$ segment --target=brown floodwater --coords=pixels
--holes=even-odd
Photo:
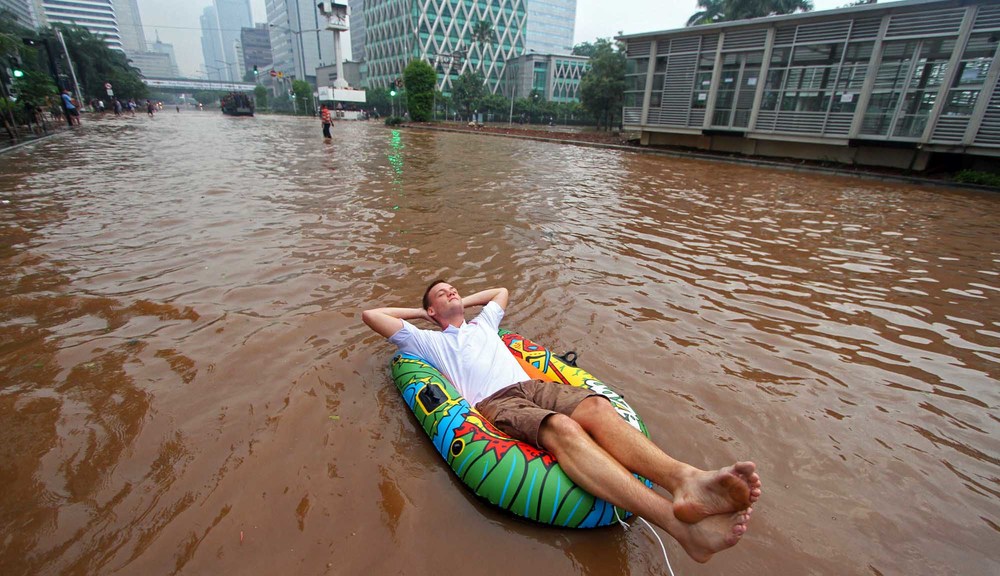
[[[387,367],[393,348],[362,325],[360,311],[378,305],[416,305],[427,280],[445,276],[467,293],[498,285],[513,291],[505,324],[560,352],[575,349],[581,365],[625,395],[643,416],[653,439],[678,458],[707,469],[750,458],[759,465],[765,490],[743,542],[701,567],[665,536],[676,574],[994,575],[1000,562],[1000,196],[467,134],[391,130],[373,123],[337,123],[332,146],[323,143],[318,122],[275,117],[227,118],[212,112],[157,115],[91,123],[0,158],[0,575],[49,574],[652,574],[666,571],[660,548],[645,528],[574,531],[535,525],[500,512],[469,494],[437,455],[394,388]]]

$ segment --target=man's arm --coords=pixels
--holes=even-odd
[[[398,308],[389,307],[366,310],[362,312],[362,318],[366,325],[379,334],[386,338],[390,337],[403,328],[402,320],[411,320],[422,319],[431,321],[427,315],[425,310],[421,308]]]
[[[497,303],[504,310],[508,304],[509,294],[507,288],[495,288],[482,291],[472,295],[462,298],[463,307],[483,306],[492,301]]]

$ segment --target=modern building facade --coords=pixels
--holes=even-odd
[[[242,81],[243,61],[237,54],[237,45],[240,41],[242,28],[252,28],[253,22],[249,0],[214,0],[214,5],[219,26],[217,32],[223,56],[215,64],[225,66],[223,79],[231,81]]]
[[[219,23],[215,6],[206,6],[200,17],[202,51],[204,62],[204,71],[207,79],[217,81],[228,80],[227,66],[225,65],[224,54],[219,33]]]
[[[242,48],[244,68],[247,70],[252,70],[256,64],[259,73],[266,67],[270,67],[272,63],[272,57],[270,39],[270,34],[267,23],[260,23],[251,28],[244,28],[241,30],[240,43]]]
[[[530,53],[508,60],[505,78],[501,85],[501,92],[505,97],[524,98],[534,93],[546,101],[561,102],[579,102],[579,86],[584,73],[589,69],[589,61],[588,57],[558,54],[542,54]]]
[[[317,68],[317,88],[334,87],[335,83],[338,78],[336,65],[330,65]],[[361,83],[361,79],[360,62],[346,61],[342,63],[345,79],[350,86],[355,87],[359,87]]]
[[[468,69],[482,74],[490,91],[496,93],[502,81],[505,61],[525,52],[526,0],[366,0],[364,4],[365,42],[368,87],[386,87],[399,78],[410,60],[418,58],[427,61],[438,71],[438,88],[448,93],[454,81]],[[493,25],[493,37],[491,42],[476,41],[473,28],[481,20]]]
[[[140,16],[137,0],[112,0],[116,16],[124,50],[130,56],[135,54],[147,52],[148,48]]]
[[[575,27],[576,0],[529,0],[527,4],[526,46],[526,52],[534,51],[543,54],[568,54],[572,52]]]
[[[333,39],[333,33],[325,28],[327,21],[319,12],[316,0],[266,0],[265,5],[269,29],[274,70],[282,72],[285,78],[302,79],[316,86],[316,69],[321,66],[336,64],[336,58]]]
[[[935,154],[1000,157],[1000,4],[986,0],[913,0],[622,36],[627,48],[627,65],[624,128],[640,131],[642,144],[677,145],[739,153],[830,160],[839,162],[923,169]]]
[[[358,62],[364,62],[366,58],[365,41],[366,43],[366,31],[364,15],[364,8],[367,0],[348,0],[349,12],[349,19],[351,43],[351,60]]]
[[[176,59],[174,48],[172,44],[161,42],[157,30],[155,41],[149,45],[150,48],[149,52],[158,55],[166,55],[166,76],[155,76],[161,78],[179,78],[180,74]],[[155,62],[163,62],[163,58],[158,56],[154,56]]]
[[[139,69],[142,74],[145,78],[170,79],[179,77],[176,63],[171,61],[169,54],[152,51],[148,51],[136,54],[132,54],[128,56],[130,63],[134,66]]]
[[[0,14],[6,13],[3,17],[12,17],[15,22],[19,25],[26,28],[33,29],[38,28],[41,24],[38,12],[38,8],[34,0],[0,0]]]
[[[77,25],[85,28],[95,35],[103,37],[107,45],[112,49],[123,50],[122,36],[119,28],[113,0],[42,0],[42,4],[45,15],[45,20],[50,24],[56,24]]]

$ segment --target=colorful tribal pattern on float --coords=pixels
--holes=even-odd
[[[397,388],[438,451],[456,474],[474,493],[499,507],[534,521],[565,527],[586,528],[609,525],[616,522],[615,507],[589,494],[569,479],[550,453],[508,437],[479,415],[441,373],[418,357],[398,353],[392,360],[392,374]],[[501,330],[500,334],[514,355],[524,362],[526,351],[529,363],[541,359],[536,367],[544,374],[558,375],[554,380],[587,387],[609,397],[626,420],[645,433],[641,420],[619,395],[581,369],[568,366],[537,345],[511,332]],[[624,520],[630,513],[618,507],[617,515]],[[650,481],[640,478],[650,487]]]

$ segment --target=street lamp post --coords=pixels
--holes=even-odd
[[[515,78],[513,83],[511,83],[508,73],[508,71],[511,67],[509,60],[505,62],[504,72],[504,76],[506,81],[511,89],[511,100],[509,118],[509,126],[512,126],[512,119],[514,104],[515,96],[517,87],[516,78]]]
[[[224,60],[216,59],[216,62],[221,63],[227,65],[224,67],[216,67],[219,69],[226,69],[228,72],[229,80],[233,82],[241,81],[243,79],[238,79],[234,78],[232,66],[236,64]]]

